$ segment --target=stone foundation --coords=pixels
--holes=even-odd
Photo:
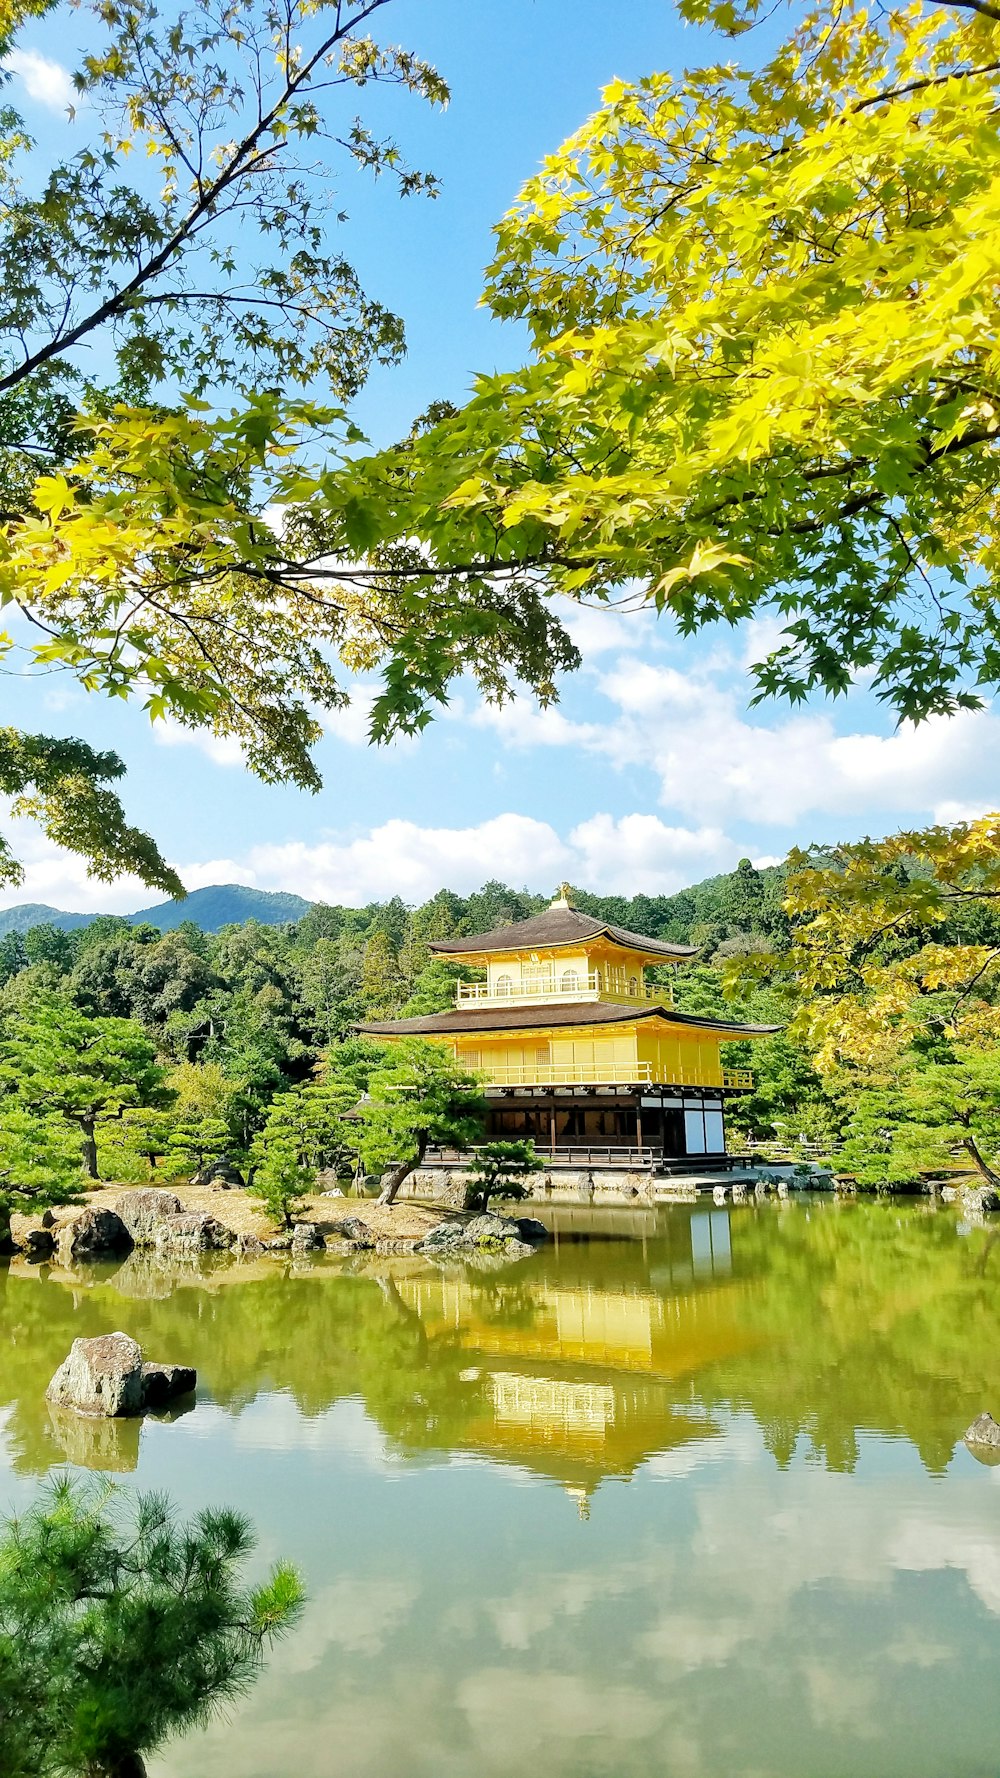
[[[529,1195],[535,1203],[588,1203],[611,1206],[697,1201],[701,1197],[712,1197],[719,1202],[760,1196],[759,1178],[772,1183],[782,1197],[788,1190],[823,1190],[832,1188],[831,1176],[818,1170],[806,1180],[790,1166],[762,1164],[759,1168],[748,1167],[707,1174],[664,1173],[620,1168],[558,1168],[533,1175]],[[461,1209],[471,1169],[458,1166],[429,1166],[414,1171],[400,1189],[399,1198],[427,1201]]]

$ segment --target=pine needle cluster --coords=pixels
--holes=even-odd
[[[277,1565],[263,1585],[247,1589],[241,1575],[255,1544],[251,1526],[240,1513],[224,1509],[205,1510],[183,1525],[163,1495],[141,1495],[129,1507],[113,1487],[94,1488],[63,1477],[0,1536],[0,1769],[6,1778],[108,1778],[122,1770],[142,1771],[141,1758],[173,1734],[201,1725],[219,1708],[249,1690],[271,1642],[294,1624],[304,1601],[300,1579],[289,1565]]]

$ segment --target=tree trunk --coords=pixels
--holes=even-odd
[[[421,1165],[426,1151],[427,1138],[424,1134],[419,1139],[417,1157],[398,1164],[388,1173],[377,1201],[380,1206],[391,1206],[394,1202],[398,1192],[408,1176]]]
[[[84,1135],[83,1154],[83,1163],[84,1169],[89,1178],[96,1180],[98,1176],[98,1162],[94,1120],[90,1119],[82,1123]]]
[[[1000,1175],[990,1167],[982,1155],[974,1138],[970,1135],[964,1139],[963,1145],[972,1160],[976,1170],[985,1182],[994,1188],[1000,1191]]]

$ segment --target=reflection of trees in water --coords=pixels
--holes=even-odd
[[[537,1319],[538,1307],[535,1292],[524,1282],[501,1283],[477,1280],[473,1292],[476,1299],[479,1317],[487,1322],[514,1328],[530,1328]]]
[[[795,1205],[776,1223],[773,1208],[732,1215],[734,1257],[761,1282],[746,1301],[746,1321],[768,1350],[723,1363],[702,1378],[699,1391],[708,1405],[750,1409],[761,1425],[767,1446],[781,1465],[789,1462],[800,1438],[832,1470],[849,1472],[858,1461],[859,1439],[866,1433],[908,1438],[932,1473],[945,1468],[965,1427],[982,1407],[1000,1399],[1000,1302],[991,1273],[990,1249],[997,1237],[983,1228],[960,1238],[952,1213],[922,1203],[824,1201]]]
[[[201,1391],[234,1418],[260,1394],[286,1391],[306,1418],[317,1416],[341,1399],[362,1394],[369,1412],[389,1438],[407,1449],[439,1448],[457,1436],[468,1417],[481,1411],[482,1387],[458,1376],[467,1359],[447,1340],[428,1341],[421,1319],[408,1311],[391,1284],[384,1295],[377,1280],[324,1272],[293,1278],[279,1273],[220,1284],[218,1270],[185,1268],[174,1291],[163,1297],[153,1285],[165,1275],[152,1259],[146,1263],[149,1289],[134,1293],[139,1280],[134,1259],[84,1290],[0,1266],[0,1335],[7,1358],[0,1372],[0,1406],[11,1404],[4,1436],[16,1469],[37,1474],[63,1458],[44,1400],[46,1385],[74,1339],[124,1325],[151,1358],[165,1357],[196,1367]],[[121,1275],[130,1293],[124,1299],[116,1286]]]
[[[205,1723],[216,1707],[245,1693],[259,1673],[266,1647],[293,1624],[302,1606],[301,1586],[292,1569],[277,1566],[264,1584],[251,1590],[241,1585],[242,1569],[255,1544],[248,1521],[229,1510],[207,1510],[180,1526],[162,1497],[141,1496],[128,1513],[107,1489],[85,1489],[63,1479],[0,1537],[0,1769],[6,1778],[142,1778],[143,1758],[171,1736]]]
[[[732,1275],[702,1278],[691,1266],[690,1218],[681,1211],[662,1219],[655,1238],[546,1248],[516,1272],[439,1274],[415,1261],[373,1257],[347,1269],[321,1263],[301,1277],[272,1272],[226,1283],[212,1266],[174,1274],[134,1255],[115,1275],[81,1287],[0,1269],[0,1332],[5,1350],[0,1403],[13,1405],[5,1436],[17,1467],[36,1473],[63,1456],[44,1405],[44,1388],[74,1337],[124,1324],[150,1354],[197,1366],[203,1390],[234,1417],[259,1394],[283,1390],[307,1418],[358,1395],[385,1437],[407,1457],[468,1447],[551,1471],[557,1447],[571,1472],[574,1452],[584,1453],[588,1477],[627,1472],[649,1452],[698,1436],[697,1418],[728,1409],[753,1413],[778,1464],[786,1464],[801,1440],[833,1470],[852,1469],[865,1431],[906,1437],[933,1471],[945,1464],[973,1414],[1000,1401],[1000,1311],[993,1235],[978,1229],[959,1239],[952,1215],[918,1205],[824,1202],[731,1211]],[[609,1404],[588,1430],[575,1407],[582,1384],[600,1384]],[[529,1402],[567,1402],[564,1427],[547,1426]],[[519,1375],[534,1381],[519,1393],[510,1380]]]

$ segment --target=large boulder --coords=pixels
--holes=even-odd
[[[55,1248],[55,1239],[51,1229],[36,1226],[26,1229],[22,1238],[22,1245],[28,1259],[34,1261],[42,1261],[51,1257]]]
[[[970,1445],[989,1447],[1000,1455],[1000,1426],[989,1412],[983,1412],[973,1422],[964,1435],[965,1442]]]
[[[963,1188],[961,1199],[961,1206],[964,1213],[973,1215],[1000,1210],[1000,1193],[991,1185],[985,1184],[978,1187]]]
[[[142,1368],[143,1408],[154,1411],[164,1408],[178,1398],[191,1393],[196,1388],[197,1374],[193,1368],[179,1365],[144,1363]]]
[[[141,1188],[124,1193],[115,1203],[115,1212],[128,1230],[136,1246],[154,1246],[158,1228],[167,1217],[181,1215],[183,1209],[180,1199],[172,1192],[156,1188]]]
[[[265,1253],[264,1243],[253,1233],[244,1231],[236,1234],[231,1251],[239,1257],[255,1257]]]
[[[376,1236],[369,1226],[359,1217],[349,1217],[331,1224],[332,1232],[357,1247],[372,1248],[376,1247]]]
[[[317,1225],[311,1222],[304,1221],[294,1225],[292,1232],[292,1253],[300,1253],[325,1248],[325,1240]]]
[[[532,1245],[541,1245],[551,1239],[551,1230],[539,1219],[529,1217],[516,1218],[516,1227],[519,1239]]]
[[[418,1244],[417,1252],[431,1254],[460,1249],[471,1244],[467,1241],[464,1223],[453,1221],[443,1221],[431,1228]]]
[[[533,1253],[535,1247],[521,1238],[519,1224],[512,1219],[486,1213],[465,1222],[447,1220],[435,1225],[423,1238],[415,1250],[429,1256],[491,1252],[509,1258],[525,1257]]]
[[[210,1162],[192,1177],[191,1184],[200,1187],[210,1186],[216,1189],[245,1189],[246,1181],[240,1169],[227,1157],[221,1157]]]
[[[132,1235],[119,1215],[114,1211],[99,1207],[91,1207],[84,1210],[60,1227],[58,1241],[59,1259],[66,1264],[130,1252],[134,1244]]]
[[[71,1408],[83,1414],[111,1418],[142,1413],[144,1403],[143,1364],[141,1350],[137,1342],[122,1331],[91,1338],[82,1338],[74,1341],[69,1355],[56,1372],[46,1392],[47,1400],[57,1407]]]
[[[465,1227],[465,1236],[470,1244],[478,1246],[483,1245],[490,1246],[510,1240],[520,1240],[518,1224],[515,1220],[492,1213],[486,1212],[472,1218]]]
[[[158,1252],[189,1253],[226,1250],[233,1245],[234,1233],[207,1213],[188,1212],[166,1216],[156,1228],[155,1242]]]

